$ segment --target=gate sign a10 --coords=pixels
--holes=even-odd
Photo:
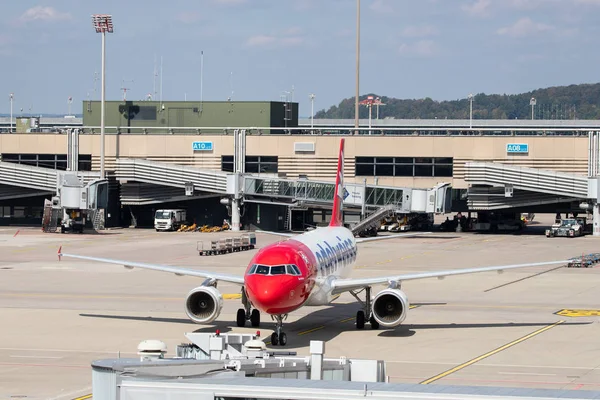
[[[529,150],[528,144],[524,144],[522,143],[520,144],[510,143],[506,145],[506,149],[507,153],[512,154],[526,154],[530,151]]]
[[[201,141],[199,142],[193,142],[193,151],[212,151],[213,149],[213,142],[207,141]]]

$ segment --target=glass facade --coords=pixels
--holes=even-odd
[[[25,154],[3,153],[1,156],[3,161],[7,162],[59,170],[67,170],[67,154]],[[79,157],[79,171],[91,171],[91,155],[81,154]]]
[[[383,177],[387,176],[404,177],[452,177],[453,158],[447,157],[440,157],[436,158],[428,157],[356,157],[355,176],[374,176]]]
[[[278,173],[278,156],[246,156],[245,163],[245,168],[247,173]],[[233,156],[223,155],[221,158],[221,170],[225,172],[233,172],[234,168],[234,163]]]

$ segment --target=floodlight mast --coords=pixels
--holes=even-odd
[[[102,35],[101,77],[101,169],[100,174],[101,178],[105,178],[105,33],[113,33],[113,27],[112,16],[107,14],[94,14],[92,17],[93,22],[96,33],[101,33]]]

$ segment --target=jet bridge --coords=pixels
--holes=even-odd
[[[248,174],[238,174],[154,161],[126,158],[117,159],[116,178],[122,183],[121,194],[121,203],[132,205],[149,204],[184,198],[200,198],[212,195],[228,196],[241,195],[245,202],[252,202],[304,207],[309,206],[325,206],[330,207],[334,192],[334,182],[299,179],[287,179]],[[347,183],[345,187],[344,204],[346,208],[372,209],[396,203],[399,212],[431,212],[442,213],[450,208],[447,205],[450,198],[448,183],[432,189],[421,189],[389,187],[375,185],[353,184]],[[428,205],[429,197],[432,194],[434,203]]]
[[[465,181],[469,184],[467,204],[470,210],[489,210],[519,207],[527,207],[550,204],[574,202],[588,198],[588,177],[574,174],[494,163],[480,162],[466,162],[465,167]]]

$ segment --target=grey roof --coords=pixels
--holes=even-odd
[[[285,388],[303,388],[307,389],[363,391],[366,384],[367,392],[402,393],[404,398],[409,393],[483,396],[498,396],[514,398],[557,399],[600,399],[600,391],[539,389],[504,387],[470,386],[405,384],[401,383],[373,383],[324,380],[265,378],[258,378],[223,377],[219,378],[203,378],[185,379],[186,383],[195,383],[205,385],[217,385],[242,387],[246,386],[270,388],[276,387],[285,392]]]

